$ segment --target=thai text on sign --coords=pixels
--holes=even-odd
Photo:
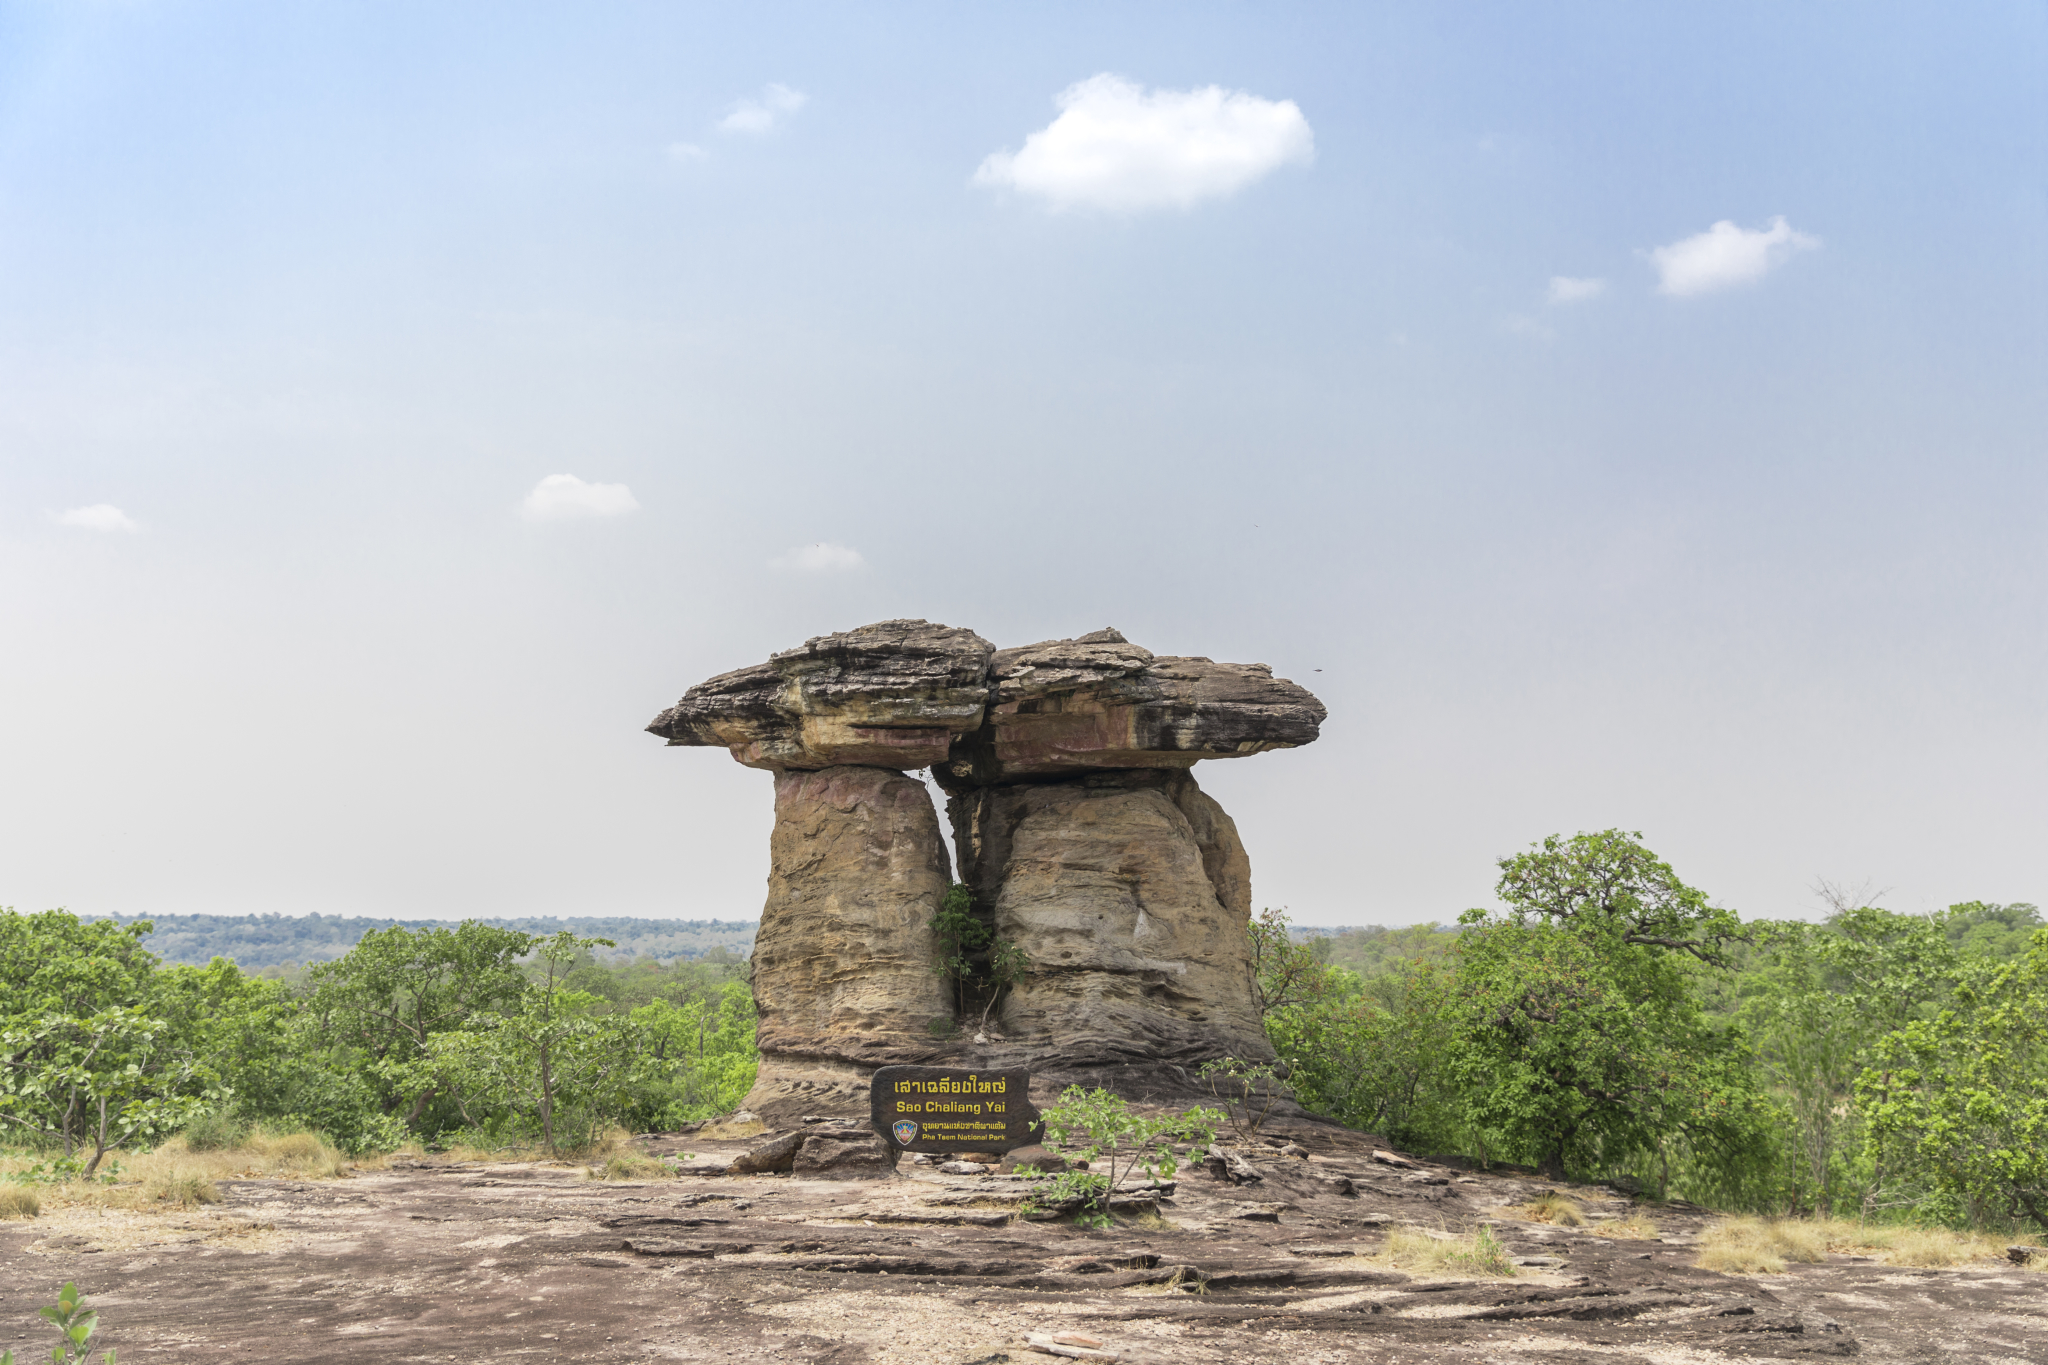
[[[908,1066],[895,1066],[878,1069],[871,1082],[871,1112],[874,1128],[894,1150],[930,1152],[972,1151],[1001,1152],[1040,1141],[1040,1115],[1029,1099],[1030,1072]]]

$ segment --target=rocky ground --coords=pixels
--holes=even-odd
[[[797,1362],[837,1365],[984,1365],[1057,1359],[1027,1344],[1069,1334],[1130,1362],[1500,1362],[1504,1365],[1679,1365],[1839,1357],[1980,1364],[2048,1361],[2048,1276],[2006,1266],[1916,1271],[1842,1258],[1765,1277],[1730,1277],[1693,1268],[1700,1212],[1653,1209],[1661,1241],[1602,1236],[1602,1224],[1629,1211],[1611,1190],[1573,1189],[1594,1221],[1567,1231],[1504,1213],[1544,1187],[1529,1178],[1377,1162],[1372,1139],[1309,1123],[1286,1128],[1309,1155],[1252,1154],[1259,1181],[1241,1186],[1193,1168],[1165,1198],[1131,1195],[1116,1229],[1092,1232],[1020,1215],[1020,1181],[905,1164],[897,1177],[845,1180],[825,1171],[600,1182],[581,1167],[406,1160],[338,1182],[224,1181],[222,1204],[166,1216],[71,1208],[0,1226],[0,1346],[29,1361],[48,1350],[32,1312],[70,1278],[104,1311],[101,1345],[118,1347],[122,1365],[194,1360],[327,1362],[543,1360]],[[1411,1274],[1370,1260],[1393,1225],[1466,1232],[1491,1222],[1520,1265],[1513,1279]],[[686,1169],[718,1170],[760,1142],[670,1138],[649,1148],[695,1153]]]

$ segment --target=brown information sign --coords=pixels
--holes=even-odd
[[[871,1110],[873,1127],[895,1152],[1004,1152],[1041,1141],[1040,1112],[1028,1101],[1030,1072],[911,1066],[882,1067],[872,1077]]]

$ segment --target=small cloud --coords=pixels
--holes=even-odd
[[[1502,331],[1514,335],[1525,336],[1546,343],[1555,341],[1559,334],[1549,327],[1528,316],[1516,314],[1503,318],[1500,325]]]
[[[1190,207],[1201,200],[1229,196],[1285,164],[1313,161],[1313,130],[1292,100],[1273,101],[1216,86],[1184,91],[1147,90],[1121,77],[1105,72],[1073,85],[1054,98],[1061,112],[1046,128],[1028,135],[1020,151],[991,153],[972,177],[976,185],[1013,189],[1039,197],[1055,210],[1083,207],[1121,212]]]
[[[96,504],[71,509],[51,515],[57,525],[107,533],[133,533],[139,531],[140,525],[118,508],[108,504]]]
[[[767,133],[786,117],[797,112],[809,101],[804,93],[775,82],[766,86],[758,99],[743,99],[735,102],[717,126],[720,131],[759,134]]]
[[[705,159],[707,154],[703,148],[693,143],[677,142],[669,145],[666,151],[670,160],[680,163],[685,163]]]
[[[588,483],[573,475],[559,474],[542,478],[521,503],[521,513],[528,520],[541,521],[613,516],[638,511],[639,505],[628,487],[622,484]]]
[[[792,549],[770,561],[771,567],[793,569],[808,572],[845,572],[864,567],[864,557],[856,550],[836,543],[826,542]]]
[[[1547,299],[1550,304],[1564,304],[1585,301],[1599,296],[1605,292],[1608,283],[1602,278],[1580,278],[1560,276],[1552,276],[1549,282]]]
[[[1792,230],[1784,216],[1777,216],[1766,229],[1745,230],[1728,220],[1717,221],[1706,231],[1647,252],[1660,277],[1659,292],[1681,298],[1755,281],[1799,251],[1819,248],[1821,239]]]

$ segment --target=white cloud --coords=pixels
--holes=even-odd
[[[1061,112],[1049,126],[1028,136],[1019,152],[994,152],[983,161],[973,177],[974,184],[1014,189],[1043,198],[1055,209],[1086,207],[1122,212],[1171,207],[1187,208],[1201,200],[1230,195],[1287,163],[1313,160],[1313,131],[1293,100],[1273,101],[1215,86],[1186,91],[1152,90],[1106,72],[1073,85],[1055,97]]]
[[[770,561],[772,567],[794,569],[809,572],[844,572],[864,567],[865,560],[857,550],[835,543],[827,542],[794,548]]]
[[[1597,297],[1606,291],[1607,283],[1604,278],[1580,278],[1560,276],[1552,276],[1549,282],[1547,300],[1554,305],[1584,301]]]
[[[808,102],[808,95],[776,82],[765,86],[759,99],[743,99],[735,102],[717,126],[722,132],[767,133],[787,116],[796,113]]]
[[[619,515],[635,511],[640,506],[628,487],[622,484],[588,483],[574,475],[558,474],[542,478],[521,503],[521,514],[528,520],[542,521]]]
[[[101,532],[116,532],[133,533],[140,529],[139,524],[118,508],[108,504],[97,504],[70,509],[51,516],[58,525]]]
[[[703,148],[695,144],[684,142],[676,142],[667,147],[667,154],[671,160],[681,163],[704,159],[707,155]]]
[[[1777,216],[1766,229],[1745,230],[1728,220],[1717,221],[1707,231],[1649,251],[1648,256],[1660,274],[1659,292],[1684,297],[1755,281],[1799,251],[1818,248],[1821,239],[1793,230],[1783,216]]]

